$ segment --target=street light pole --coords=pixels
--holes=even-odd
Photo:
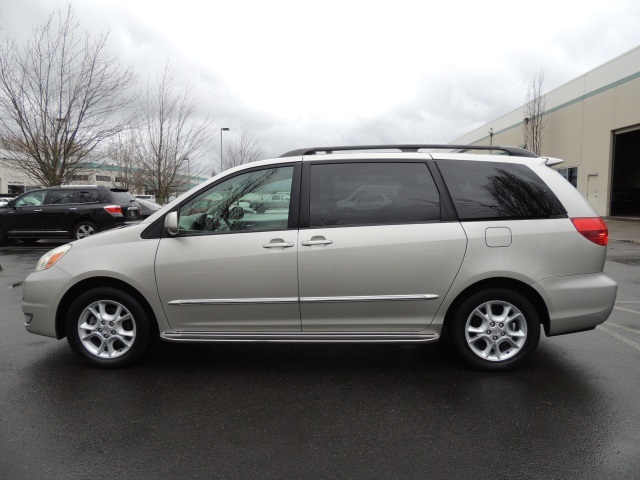
[[[224,167],[223,166],[223,132],[225,131],[229,131],[229,128],[225,127],[221,127],[220,130],[220,165],[221,171]],[[214,176],[215,174],[215,167],[211,175]]]
[[[190,159],[191,158],[187,157],[185,159],[187,162],[187,186],[185,191],[186,191],[190,190],[191,186],[190,166]]]

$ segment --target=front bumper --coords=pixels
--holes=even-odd
[[[531,286],[542,296],[547,306],[550,320],[546,334],[550,336],[592,329],[605,321],[610,315],[615,304],[617,289],[617,283],[602,273],[591,274],[552,278],[541,281]]]
[[[54,265],[49,269],[32,273],[25,280],[23,284],[23,293],[22,310],[25,315],[25,326],[28,332],[50,337],[58,338],[56,331],[56,314],[59,303],[63,295],[75,281],[73,277]]]

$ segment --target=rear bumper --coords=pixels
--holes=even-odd
[[[551,336],[592,329],[607,320],[614,306],[617,292],[617,283],[602,273],[551,278],[537,283],[532,286],[543,298],[547,306],[550,319],[546,334]]]

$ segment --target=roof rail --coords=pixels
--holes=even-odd
[[[394,145],[363,145],[322,147],[306,148],[293,150],[283,154],[278,158],[308,155],[312,155],[320,153],[330,154],[336,152],[343,151],[366,150],[383,150],[396,149],[402,152],[417,152],[422,149],[456,150],[460,153],[472,150],[501,151],[509,155],[514,156],[528,157],[537,158],[537,155],[530,151],[519,147],[510,146],[480,145],[458,145],[436,144],[399,144]]]
[[[83,187],[81,188],[90,187],[98,187],[98,185],[94,184],[62,184],[54,186],[54,188],[58,188],[77,187]]]

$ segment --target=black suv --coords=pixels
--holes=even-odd
[[[68,238],[79,239],[104,230],[142,221],[141,209],[135,198],[126,189],[92,185],[71,185],[54,187],[30,191],[16,198],[0,208],[0,245],[8,238],[19,238],[25,241],[35,241],[41,238]]]

